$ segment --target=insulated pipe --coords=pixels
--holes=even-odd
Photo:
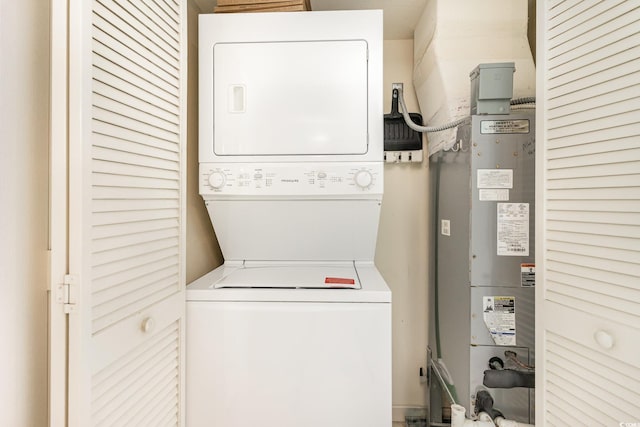
[[[478,420],[481,421],[487,421],[491,422],[493,421],[490,415],[485,412],[482,412],[478,414]]]
[[[483,385],[490,388],[511,388],[518,387],[535,388],[535,372],[518,371],[510,369],[505,369],[501,370],[484,370]]]

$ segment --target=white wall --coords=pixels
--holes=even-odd
[[[48,178],[49,2],[40,0],[0,0],[0,91],[1,95],[0,126],[0,239],[2,243],[0,255],[0,361],[0,426],[45,426],[47,422],[47,264]]]
[[[428,160],[422,163],[404,164],[386,164],[385,169],[385,185],[375,263],[392,290],[393,394],[394,420],[403,421],[406,407],[421,407],[425,405],[426,389],[419,379],[420,366],[426,369],[426,353],[428,333],[428,279],[427,274],[428,252],[428,176]],[[419,112],[412,82],[413,58],[413,40],[385,40],[384,45],[384,110],[388,113],[391,108],[391,83],[402,83],[405,100],[409,112]]]
[[[204,203],[198,192],[198,54],[197,50],[198,20],[199,8],[193,0],[188,0],[188,102],[187,161],[187,229],[186,280],[187,284],[205,274],[221,264],[223,259]]]

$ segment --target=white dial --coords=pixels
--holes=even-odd
[[[218,170],[214,170],[210,175],[208,179],[209,185],[214,189],[220,189],[225,185],[226,181],[226,176],[223,171]]]
[[[373,181],[373,177],[370,171],[364,169],[357,172],[354,177],[355,184],[360,188],[364,188],[363,189],[367,188],[371,185]]]

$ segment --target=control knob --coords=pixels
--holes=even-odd
[[[355,184],[360,188],[365,189],[369,187],[370,187],[373,182],[373,177],[370,171],[364,169],[357,172],[354,177]]]
[[[225,184],[226,182],[226,176],[223,171],[218,170],[214,170],[210,175],[208,179],[209,185],[214,189],[218,190],[222,188]]]

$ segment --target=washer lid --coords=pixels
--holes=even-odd
[[[214,289],[229,288],[260,288],[283,289],[358,289],[362,288],[356,269],[352,263],[326,264],[285,264],[287,265],[268,263],[246,263],[224,276],[214,284]]]
[[[390,289],[372,262],[359,262],[317,262],[313,263],[289,262],[262,262],[263,269],[258,267],[260,263],[227,262],[188,285],[186,295],[188,302],[282,302],[380,303],[390,304],[391,300]],[[305,283],[317,286],[319,281],[321,287],[260,287],[259,283],[265,283],[265,278],[275,284],[293,283],[294,280],[285,281],[283,277],[298,277],[298,284]],[[247,280],[236,280],[233,276],[242,278],[248,272],[261,279],[252,283],[254,287],[225,287],[217,288],[216,284],[223,282],[227,278],[229,284],[248,284]],[[354,289],[332,287],[333,283],[325,283],[326,278],[334,277],[340,279],[354,279]],[[277,274],[287,271],[294,272],[291,276],[284,274],[277,280]],[[309,274],[307,279],[301,277],[304,270]],[[239,277],[234,275],[240,271]],[[355,278],[350,275],[357,274]]]

